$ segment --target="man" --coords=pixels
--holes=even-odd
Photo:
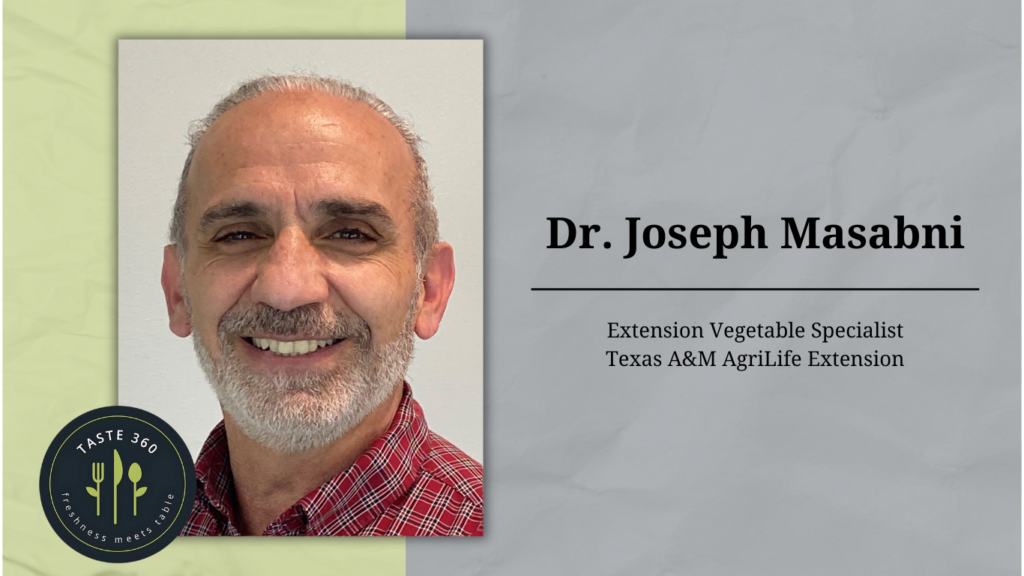
[[[165,248],[162,278],[172,332],[181,337],[192,335],[197,356],[221,404],[225,419],[212,431],[197,460],[197,497],[183,535],[482,535],[482,466],[429,429],[404,377],[413,351],[413,335],[427,339],[437,331],[455,280],[452,246],[438,240],[437,219],[417,136],[386,104],[367,92],[336,80],[307,76],[271,76],[247,82],[230,94],[193,130],[171,226],[171,244]]]

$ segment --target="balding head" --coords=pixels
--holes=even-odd
[[[219,119],[226,115],[241,115],[239,107],[248,102],[251,113],[263,115],[259,118],[235,119],[239,122],[248,122],[249,138],[256,139],[279,130],[302,129],[288,123],[295,118],[266,109],[272,104],[294,107],[304,105],[332,107],[362,121],[363,126],[375,126],[377,141],[372,141],[367,133],[363,143],[369,148],[399,137],[404,142],[410,168],[409,200],[414,229],[414,251],[418,269],[422,269],[426,257],[439,239],[437,216],[425,163],[419,151],[420,139],[405,120],[401,118],[385,103],[369,92],[339,80],[312,75],[262,76],[244,83],[215,105],[207,117],[193,124],[189,134],[190,147],[181,176],[170,229],[170,239],[184,259],[187,240],[185,230],[190,190],[198,182],[193,169],[201,169],[199,164],[219,160],[215,139]],[[233,130],[229,134],[233,139],[229,144],[245,146],[246,133]],[[266,99],[261,107],[251,100]],[[204,158],[196,159],[201,147]],[[394,131],[389,134],[388,126]]]
[[[305,450],[335,441],[388,399],[397,397],[412,354],[414,334],[427,339],[436,333],[455,282],[452,246],[437,240],[437,222],[416,135],[387,106],[368,93],[338,81],[307,77],[270,77],[247,82],[225,99],[191,133],[191,148],[181,178],[171,233],[174,245],[165,247],[161,281],[167,302],[171,331],[182,337],[193,335],[197,353],[225,411],[225,427],[236,427],[248,438],[279,451]]]

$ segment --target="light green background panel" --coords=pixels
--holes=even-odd
[[[137,2],[8,0],[3,3],[4,97],[4,277],[3,422],[4,574],[253,574],[274,573],[387,575],[404,573],[404,539],[179,539],[153,558],[126,565],[107,565],[84,558],[63,544],[45,521],[38,494],[38,474],[47,444],[65,423],[89,409],[116,404],[116,272],[116,142],[117,38],[347,38],[400,38],[404,36],[404,2],[328,1]]]

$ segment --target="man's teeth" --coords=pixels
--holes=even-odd
[[[335,341],[334,339],[320,340],[288,341],[280,341],[267,338],[252,338],[253,344],[261,349],[268,350],[276,354],[284,356],[295,356],[307,354],[315,351],[320,348],[332,345]]]

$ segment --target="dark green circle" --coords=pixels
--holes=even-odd
[[[40,476],[40,496],[47,519],[58,536],[73,549],[92,559],[116,563],[136,561],[150,556],[166,547],[181,531],[191,512],[195,494],[195,469],[190,453],[179,435],[163,420],[145,410],[124,406],[98,408],[81,415],[63,427],[51,443],[43,460]],[[120,481],[115,485],[114,451],[123,466]],[[138,482],[132,482],[130,474],[133,464],[137,464]],[[117,506],[116,524],[113,506]]]

